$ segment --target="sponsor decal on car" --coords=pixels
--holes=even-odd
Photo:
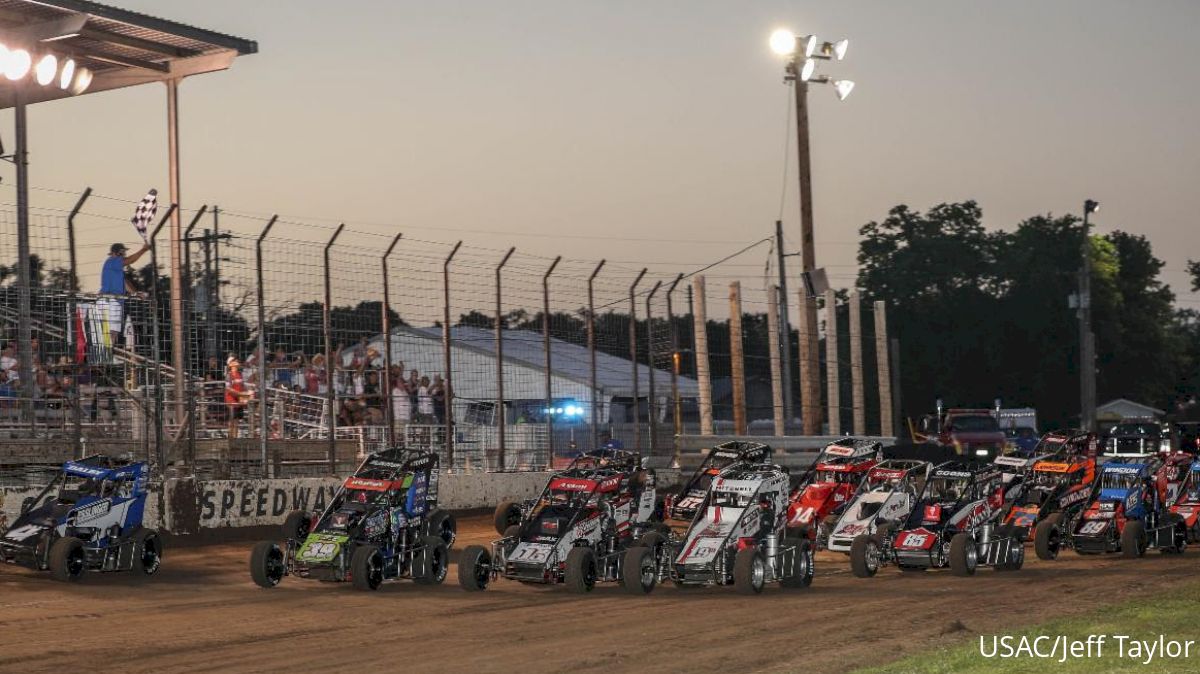
[[[315,533],[309,535],[301,546],[297,554],[297,561],[308,563],[329,563],[336,558],[345,544],[350,538],[345,535]]]
[[[1107,464],[1102,467],[1103,472],[1113,474],[1138,474],[1143,470],[1143,466],[1118,466]]]
[[[68,515],[68,521],[72,518],[76,525],[82,524],[102,517],[108,514],[111,510],[112,504],[110,499],[104,499],[76,509]]]
[[[897,548],[911,550],[926,550],[932,547],[938,536],[933,532],[924,528],[902,532],[897,538],[895,544]]]
[[[837,445],[831,445],[825,448],[825,453],[832,456],[850,456],[854,455],[856,449]]]

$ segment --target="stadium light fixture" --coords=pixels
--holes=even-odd
[[[28,51],[19,48],[10,50],[7,55],[4,72],[5,77],[11,81],[17,81],[25,77],[29,72],[32,65],[32,58]]]
[[[71,89],[72,95],[78,95],[84,93],[89,87],[93,80],[93,74],[91,70],[87,68],[78,68]]]
[[[844,60],[848,47],[848,39],[844,39],[832,44],[831,49],[833,56],[839,61]]]
[[[796,36],[790,31],[786,29],[777,29],[770,35],[769,42],[769,46],[774,53],[781,56],[787,56],[795,53],[797,40]]]
[[[47,53],[39,59],[34,70],[36,82],[42,86],[48,85],[55,81],[58,71],[58,60],[55,55]]]
[[[65,90],[69,89],[72,85],[76,69],[76,64],[73,59],[67,58],[63,62],[59,77],[59,88]]]
[[[1100,206],[1099,202],[1091,199],[1087,199],[1084,203],[1084,208],[1085,214],[1091,214],[1099,211]]]
[[[855,87],[855,83],[850,80],[834,80],[832,83],[838,96],[839,100],[845,100]]]
[[[816,35],[810,35],[805,38],[805,47],[804,54],[805,58],[812,58],[816,52],[818,45],[818,40]]]
[[[807,82],[811,80],[815,71],[816,65],[816,60],[812,59],[806,59],[799,73],[799,77],[802,82]]]

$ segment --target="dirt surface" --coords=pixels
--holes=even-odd
[[[613,584],[603,584],[587,597],[568,594],[560,587],[532,587],[501,579],[481,594],[459,589],[454,566],[442,587],[422,587],[406,581],[388,583],[375,593],[357,592],[347,584],[330,584],[289,577],[277,588],[263,591],[251,583],[248,573],[249,542],[168,549],[163,569],[152,579],[138,580],[129,574],[91,574],[73,586],[56,583],[46,575],[14,567],[0,567],[0,671],[80,671],[98,666],[129,671],[322,671],[371,668],[453,672],[674,671],[840,671],[889,661],[913,651],[1089,609],[1193,578],[1198,552],[1173,557],[1150,552],[1144,560],[1078,556],[1068,551],[1057,563],[1031,559],[1017,574],[981,569],[974,578],[953,578],[946,570],[904,575],[889,567],[870,580],[852,577],[844,555],[820,553],[814,585],[805,591],[769,586],[762,596],[742,597],[730,588],[688,589],[661,586],[648,596],[632,597]],[[457,549],[494,538],[489,516],[471,515],[461,520]]]

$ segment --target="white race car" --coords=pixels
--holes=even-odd
[[[860,535],[873,535],[882,527],[889,527],[908,516],[932,465],[927,461],[903,459],[888,459],[871,468],[842,515],[832,528],[827,545],[828,550],[849,554],[854,539]]]

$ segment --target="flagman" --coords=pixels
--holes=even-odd
[[[123,303],[121,298],[134,292],[134,288],[125,275],[125,268],[136,263],[149,248],[149,244],[145,243],[138,251],[131,255],[125,255],[129,251],[123,243],[113,243],[110,249],[110,254],[102,266],[100,294],[112,296],[105,302],[109,327],[113,346],[119,343],[123,322]]]

